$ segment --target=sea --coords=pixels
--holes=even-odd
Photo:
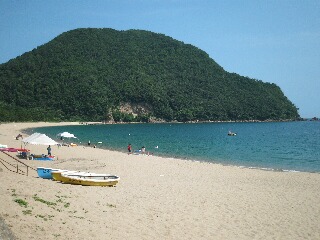
[[[74,134],[77,138],[64,139],[64,142],[87,146],[90,140],[91,145],[100,148],[126,152],[128,143],[132,145],[132,149],[137,152],[144,146],[147,153],[158,156],[177,158],[193,161],[201,161],[226,165],[232,165],[245,168],[255,168],[273,171],[296,171],[320,173],[320,121],[298,121],[296,122],[235,122],[200,123],[153,123],[82,125],[50,127],[45,127],[26,130],[29,134],[36,132],[44,133],[56,140],[61,142],[57,135],[62,132],[68,132]],[[235,132],[236,136],[228,136],[229,131]]]

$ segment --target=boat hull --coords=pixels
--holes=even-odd
[[[73,173],[84,174],[85,172],[74,171],[66,170],[56,169],[58,170],[52,170],[51,172],[51,176],[53,180],[62,182],[61,174],[64,173],[71,173],[69,174]]]
[[[35,155],[31,154],[29,158],[29,159],[33,160],[48,161],[52,161],[54,160],[54,156],[47,156],[43,155],[45,156],[39,155]]]
[[[120,178],[117,176],[105,174],[85,173],[80,173],[74,174],[76,173],[60,172],[52,172],[52,175],[55,180],[58,181],[65,183],[77,185],[88,186],[115,186],[118,182]]]
[[[50,168],[38,167],[37,170],[38,175],[40,178],[47,179],[53,179],[52,175],[52,171],[58,171],[61,169],[54,169]]]

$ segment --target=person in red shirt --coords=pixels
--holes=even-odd
[[[132,148],[130,143],[127,148],[128,149],[128,153],[129,155],[132,151]]]

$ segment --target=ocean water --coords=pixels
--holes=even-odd
[[[137,150],[144,146],[146,151],[158,156],[165,156],[193,160],[204,161],[229,165],[234,165],[243,167],[258,168],[277,171],[291,171],[320,172],[320,122],[303,121],[305,122],[276,122],[254,123],[215,123],[179,124],[166,123],[164,124],[128,124],[106,125],[85,125],[54,127],[48,127],[29,130],[29,133],[36,132],[44,133],[53,138],[58,139],[56,135],[61,132],[68,131],[78,137],[77,139],[65,139],[66,142],[71,142],[86,145],[90,139],[91,145],[96,145],[97,147],[127,152],[127,144],[132,144],[133,150]],[[235,136],[227,136],[229,130],[238,134]]]

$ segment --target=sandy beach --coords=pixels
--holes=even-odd
[[[44,161],[22,160],[28,167],[28,176],[9,171],[0,161],[0,217],[3,221],[0,225],[0,239],[209,239],[320,239],[320,173],[288,172],[275,172],[183,160],[142,155],[135,155],[84,146],[70,147],[62,147],[52,146],[52,152],[56,157],[56,161]],[[66,184],[39,178],[35,170],[39,166],[73,170],[115,174],[122,178],[115,187],[89,187]],[[20,149],[21,141],[14,138],[26,128],[72,124],[79,123],[9,123],[0,125],[0,143]],[[1,152],[0,158],[13,165],[10,170],[18,168],[26,171],[27,167]],[[34,154],[46,153],[47,146],[35,145],[26,145]],[[9,153],[16,158],[16,153]]]

